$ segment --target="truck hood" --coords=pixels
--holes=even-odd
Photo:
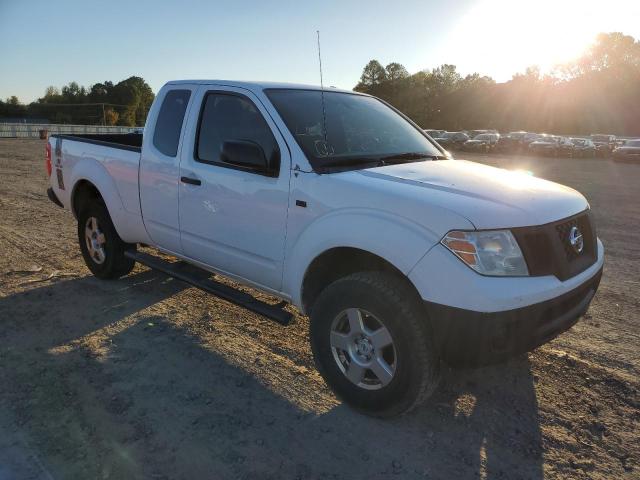
[[[546,224],[578,213],[588,208],[588,202],[580,193],[568,187],[534,177],[526,172],[511,171],[462,160],[438,160],[403,164],[382,167],[354,172],[381,181],[405,184],[413,189],[412,193],[417,194],[427,202],[435,204],[464,216],[478,229],[497,228],[508,228]]]

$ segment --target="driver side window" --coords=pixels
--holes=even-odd
[[[195,157],[197,161],[232,168],[238,167],[227,163],[221,155],[225,142],[251,142],[260,146],[264,152],[266,158],[275,160],[279,155],[278,145],[269,126],[258,109],[251,100],[239,94],[231,93],[212,92],[207,94],[204,100],[198,128]]]

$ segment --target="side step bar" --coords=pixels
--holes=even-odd
[[[289,312],[280,308],[284,305],[283,301],[275,306],[262,301],[245,292],[236,289],[211,279],[212,273],[200,268],[181,261],[175,262],[170,262],[146,253],[131,250],[126,252],[125,256],[151,268],[162,272],[177,279],[185,282],[234,304],[241,306],[253,312],[257,313],[286,326],[291,322],[293,315]]]

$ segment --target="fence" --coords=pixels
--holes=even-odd
[[[7,123],[0,123],[0,138],[39,138],[39,130],[46,130],[51,134],[89,134],[122,133],[129,133],[140,128],[140,127],[107,126],[89,125],[43,124]]]

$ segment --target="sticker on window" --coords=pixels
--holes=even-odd
[[[334,154],[335,151],[333,146],[329,143],[323,140],[316,140],[314,143],[316,152],[319,157],[326,157]]]

